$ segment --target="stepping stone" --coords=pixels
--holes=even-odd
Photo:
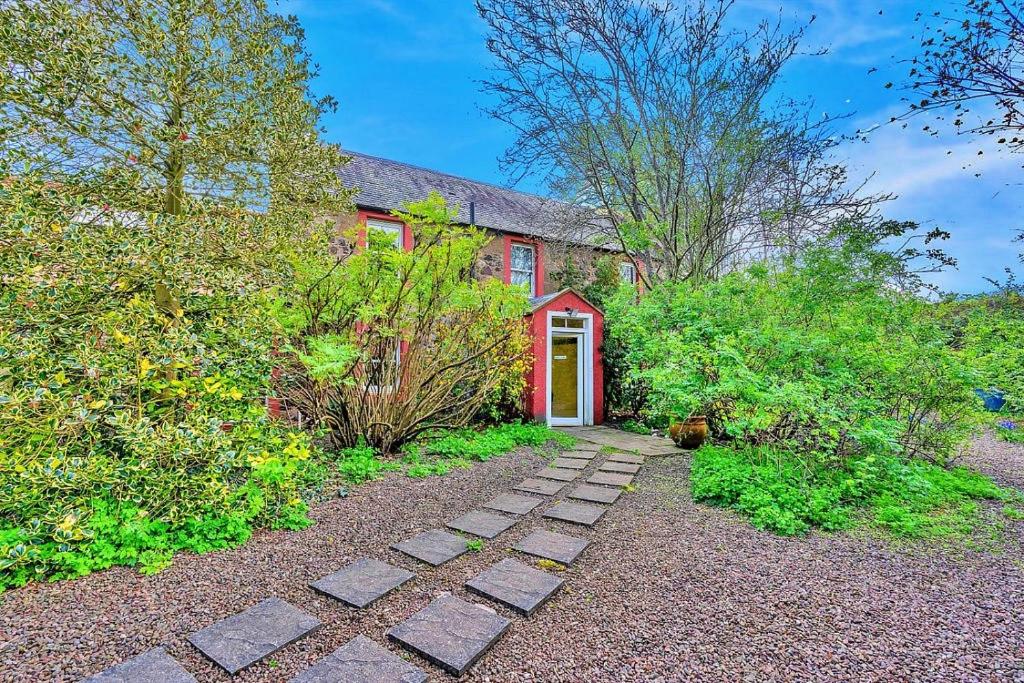
[[[424,683],[427,679],[426,673],[365,636],[358,635],[305,671],[290,679],[290,683]]]
[[[605,472],[598,472],[587,479],[587,483],[615,486],[628,486],[633,480],[633,475]]]
[[[559,492],[565,486],[562,483],[547,479],[527,478],[515,487],[515,490],[539,494],[547,496],[553,495]]]
[[[635,464],[639,465],[645,463],[645,458],[641,456],[624,453],[613,453],[608,456],[608,461]]]
[[[483,507],[491,509],[518,515],[527,514],[543,501],[536,498],[514,494],[506,493],[498,496],[485,503]]]
[[[465,584],[469,590],[507,606],[525,616],[530,616],[562,587],[564,581],[556,576],[531,567],[512,559],[504,559],[480,573]]]
[[[590,543],[588,540],[544,530],[537,530],[532,533],[515,545],[514,549],[527,554],[558,562],[565,565],[570,565]]]
[[[491,539],[495,537],[517,523],[517,520],[480,510],[473,510],[458,518],[447,523],[448,527],[486,538]]]
[[[547,467],[535,473],[535,477],[545,478],[565,482],[575,480],[578,476],[578,472],[576,471],[551,467]]]
[[[387,632],[388,637],[456,676],[461,676],[499,639],[510,626],[511,621],[482,606],[464,601],[449,594],[444,594],[435,599],[427,606]]]
[[[597,522],[600,518],[607,510],[607,508],[587,504],[566,502],[559,502],[547,510],[543,516],[548,518],[557,519],[573,523],[590,526]]]
[[[311,588],[336,599],[352,607],[364,608],[414,577],[413,573],[376,560],[366,558],[355,561],[338,571],[309,584]]]
[[[606,462],[599,466],[599,471],[617,472],[619,473],[634,474],[638,472],[640,468],[640,465],[617,462]]]
[[[597,452],[601,449],[601,445],[593,442],[578,440],[574,447],[576,450]]]
[[[416,535],[410,539],[392,545],[389,547],[433,566],[437,566],[457,557],[468,551],[467,543],[465,539],[441,530],[429,530]]]
[[[155,647],[85,679],[79,683],[197,683],[197,679],[186,670],[161,647]]]
[[[579,470],[585,469],[590,464],[588,460],[573,459],[560,457],[556,457],[549,466],[556,468],[561,468]]]
[[[596,457],[597,453],[596,451],[589,451],[581,450],[579,451],[572,451],[561,453],[560,456],[565,458],[574,459],[591,460]]]
[[[277,597],[272,597],[264,600],[245,611],[227,618],[190,635],[187,639],[205,655],[229,673],[234,674],[309,634],[321,626],[321,621]]]
[[[621,494],[621,490],[612,489],[606,487],[583,484],[578,487],[568,494],[569,498],[593,502],[610,504],[615,502]]]

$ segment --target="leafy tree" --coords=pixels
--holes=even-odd
[[[262,0],[10,0],[0,3],[0,301],[0,589],[33,579],[77,575],[121,563],[157,571],[181,548],[199,552],[242,542],[259,526],[299,527],[308,524],[301,492],[321,475],[309,437],[268,419],[264,401],[269,392],[273,342],[281,330],[268,314],[277,291],[291,283],[291,257],[319,235],[316,221],[348,199],[337,182],[338,149],[320,142],[316,122],[331,101],[312,99],[307,86],[312,73],[296,20],[274,16]]]
[[[0,5],[0,53],[6,55],[0,77],[0,106],[4,121],[0,145],[4,174],[31,171],[61,183],[94,206],[109,206],[122,211],[152,211],[177,215],[237,206],[271,211],[269,216],[294,224],[345,204],[336,171],[343,158],[336,147],[321,143],[317,129],[319,116],[334,104],[330,98],[312,99],[307,85],[314,72],[302,47],[302,31],[296,20],[272,14],[263,0],[13,0]],[[178,315],[180,283],[169,282],[164,263],[176,257],[174,241],[156,244],[151,256],[159,267],[153,289],[159,306],[171,317]]]
[[[837,215],[861,216],[870,210],[874,198],[861,198],[847,186],[845,169],[827,160],[833,141],[828,122],[814,122],[803,105],[774,101],[773,93],[781,71],[797,52],[803,30],[788,31],[779,23],[763,23],[747,33],[728,29],[733,3],[727,0],[688,3],[683,7],[653,0],[477,0],[477,8],[489,28],[488,47],[496,62],[495,74],[484,86],[499,102],[490,113],[520,133],[504,160],[515,173],[545,175],[557,191],[592,209],[592,224],[586,232],[620,248],[633,261],[645,285],[667,280],[707,281],[750,259],[798,248],[809,237],[824,234]]]
[[[927,111],[949,114],[956,131],[997,137],[997,142],[1014,152],[1024,150],[1024,3],[1019,0],[968,0],[951,13],[936,11],[927,15],[919,13],[915,20],[923,23],[920,54],[911,60],[907,86],[918,95],[909,104],[909,110],[903,118]],[[998,112],[993,118],[986,110],[977,111],[978,105],[992,106]]]

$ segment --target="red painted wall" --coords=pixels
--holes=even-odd
[[[593,318],[593,366],[592,389],[594,416],[594,424],[601,424],[603,420],[603,360],[601,354],[601,348],[603,340],[603,313],[572,291],[567,291],[527,316],[529,332],[533,338],[533,364],[526,374],[527,386],[525,403],[527,415],[542,423],[546,420],[547,406],[547,320],[549,311],[563,311],[567,307],[575,308],[577,312],[591,314]]]

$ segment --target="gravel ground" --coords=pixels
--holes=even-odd
[[[565,574],[566,588],[528,620],[497,608],[515,623],[506,635],[464,679],[474,681],[680,681],[689,680],[1024,681],[1024,624],[1014,616],[1024,614],[1024,522],[1009,522],[998,547],[980,550],[910,547],[859,534],[783,539],[756,531],[730,513],[690,503],[686,481],[690,458],[683,456],[648,460],[630,492],[592,529],[550,522],[545,528],[590,538],[594,543]],[[316,615],[325,625],[320,631],[234,677],[238,681],[284,681],[360,632],[383,643],[386,630],[445,590],[480,603],[461,584],[508,553],[509,546],[541,523],[538,510],[480,551],[432,570],[385,548],[392,542],[436,526],[506,490],[543,463],[539,456],[523,451],[438,478],[418,481],[396,476],[355,489],[348,498],[329,501],[315,508],[316,525],[304,531],[261,533],[243,548],[202,556],[180,556],[169,570],[149,578],[122,568],[59,584],[29,586],[0,597],[0,681],[72,681],[161,643],[201,681],[231,680],[185,641],[185,635],[275,594]],[[306,588],[307,583],[365,554],[417,571],[417,579],[363,612],[349,609]],[[1024,448],[982,437],[966,459],[1007,484],[1024,487]],[[421,660],[412,659],[442,682],[451,678]]]

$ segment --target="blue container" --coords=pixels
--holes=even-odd
[[[1004,393],[998,390],[993,389],[989,390],[975,389],[975,392],[983,401],[985,409],[990,412],[999,412],[1005,404]]]

